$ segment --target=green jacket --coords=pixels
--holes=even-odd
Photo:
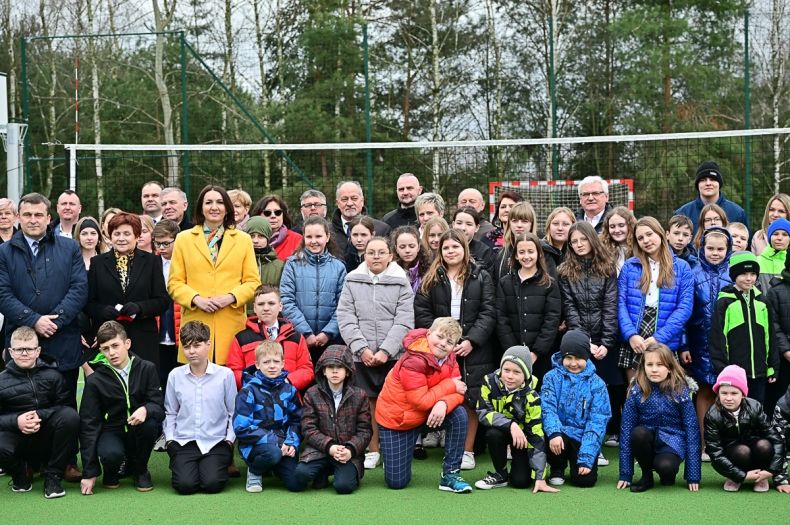
[[[282,273],[285,264],[277,256],[275,251],[269,246],[266,253],[261,254],[257,253],[255,255],[260,277],[261,284],[269,284],[279,288]],[[254,315],[254,300],[247,303],[246,311],[248,315]]]
[[[767,293],[772,279],[779,277],[784,269],[787,250],[778,251],[769,245],[762,252],[757,259],[760,267],[760,273],[757,285],[763,293]]]
[[[736,364],[745,369],[749,378],[766,378],[774,375],[774,370],[779,364],[778,354],[771,344],[772,327],[767,306],[760,291],[754,288],[746,296],[731,285],[722,289],[719,293],[712,322],[709,343],[710,354],[716,375],[729,364]]]
[[[509,435],[511,425],[514,421],[524,432],[527,439],[527,449],[530,465],[535,473],[535,479],[544,479],[546,468],[546,444],[543,431],[540,398],[535,388],[537,384],[537,378],[530,376],[529,384],[511,392],[507,390],[496,371],[485,376],[476,410],[479,420],[483,425],[501,430]]]

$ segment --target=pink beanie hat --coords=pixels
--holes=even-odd
[[[732,386],[738,388],[742,392],[744,396],[748,396],[748,387],[746,373],[744,369],[737,365],[729,365],[723,369],[721,373],[718,375],[716,383],[713,387],[713,391],[717,393],[720,386]]]

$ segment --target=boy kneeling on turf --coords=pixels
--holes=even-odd
[[[227,368],[208,361],[210,346],[210,328],[200,321],[190,321],[180,328],[180,339],[188,364],[176,368],[169,373],[166,390],[164,434],[172,473],[172,486],[180,494],[192,494],[201,490],[207,493],[217,493],[223,491],[228,479],[228,466],[231,461],[235,436],[232,426],[232,419],[236,395],[236,388],[233,372]]]
[[[145,492],[153,489],[148,463],[155,442],[160,434],[164,417],[163,402],[159,376],[155,364],[130,354],[131,341],[120,323],[111,320],[102,324],[97,332],[96,339],[100,353],[90,364],[95,372],[86,378],[79,412],[81,421],[80,437],[81,455],[83,464],[82,495],[92,495],[97,476],[103,471],[103,486],[112,489],[119,487],[119,470],[124,458],[133,478],[133,484],[138,491]]]
[[[302,418],[302,434],[305,445],[296,469],[296,477],[302,491],[312,481],[314,488],[324,488],[328,483],[328,475],[334,475],[333,486],[338,494],[349,494],[357,488],[364,473],[363,461],[366,448],[371,438],[372,431],[368,396],[364,390],[353,385],[354,364],[352,354],[346,346],[332,345],[327,348],[319,359],[315,371],[317,384],[308,389],[304,398]]]
[[[54,365],[41,359],[37,334],[32,327],[23,326],[16,329],[11,335],[9,353],[13,360],[0,375],[0,467],[11,476],[11,491],[16,492],[29,492],[33,487],[27,472],[26,459],[32,459],[41,464],[44,478],[44,496],[49,499],[64,496],[65,492],[61,484],[63,474],[70,457],[76,452],[79,417],[74,409],[68,406],[68,396],[63,378]]]
[[[233,425],[238,441],[241,454],[248,467],[246,491],[254,493],[263,491],[263,473],[273,471],[290,491],[297,491],[300,487],[295,479],[296,455],[300,442],[300,429],[301,409],[296,388],[287,381],[288,372],[284,370],[283,347],[274,340],[263,340],[255,350],[256,370],[252,376],[245,370],[242,382],[243,386],[236,397]]]
[[[459,323],[450,317],[442,317],[435,320],[429,329],[418,329],[410,331],[404,338],[403,345],[406,350],[386,378],[378,400],[375,417],[379,426],[381,450],[383,454],[385,482],[389,488],[401,489],[407,486],[411,478],[411,465],[416,438],[425,430],[446,429],[445,451],[442,476],[439,486],[440,490],[459,493],[472,492],[471,486],[459,476],[467,427],[467,413],[463,405],[466,386],[460,379],[460,372],[453,349],[462,333]]]

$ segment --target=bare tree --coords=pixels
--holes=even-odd
[[[786,20],[787,12],[787,0],[772,0],[770,19],[770,58],[768,66],[769,78],[769,87],[771,111],[771,120],[774,128],[780,128],[782,110],[786,104],[786,99],[788,92],[788,81],[786,68],[789,50],[787,44],[788,29]],[[781,161],[783,147],[790,136],[786,135],[782,137],[776,134],[773,140],[773,159],[774,193],[778,193],[782,175],[782,168],[788,161]]]
[[[156,86],[162,110],[162,128],[164,136],[165,144],[175,144],[172,106],[164,74],[164,55],[165,35],[160,34],[168,29],[175,15],[177,0],[152,0],[155,30],[157,32],[155,46],[155,69],[154,74]],[[179,165],[178,158],[174,150],[170,150],[166,158],[167,166],[167,186],[178,186]]]

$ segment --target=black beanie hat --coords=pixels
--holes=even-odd
[[[708,160],[701,163],[697,169],[695,181],[695,188],[697,188],[699,183],[702,178],[709,177],[713,178],[718,181],[720,189],[724,184],[724,182],[719,165],[713,161]]]
[[[560,348],[560,353],[563,358],[566,356],[571,355],[581,359],[589,360],[590,356],[590,338],[584,331],[574,329],[566,332],[561,341]]]

